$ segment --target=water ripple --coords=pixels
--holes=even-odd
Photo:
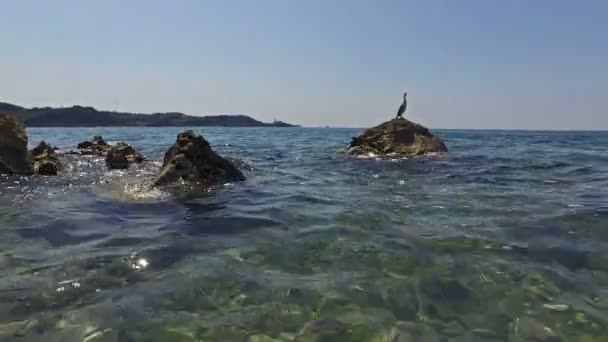
[[[245,183],[220,185],[209,193],[177,197],[148,187],[165,151],[182,128],[105,128],[74,130],[55,128],[28,130],[31,144],[43,139],[66,150],[98,133],[110,141],[127,141],[146,155],[150,162],[126,171],[107,171],[101,158],[62,157],[68,168],[60,177],[0,177],[0,317],[0,340],[91,341],[102,339],[124,341],[170,340],[242,341],[335,339],[353,341],[387,341],[396,332],[420,340],[508,340],[522,326],[533,332],[551,330],[565,340],[601,339],[606,337],[608,302],[608,159],[603,148],[608,145],[608,133],[580,132],[437,131],[450,148],[450,154],[439,157],[386,160],[354,160],[339,153],[360,129],[268,129],[198,128],[220,153],[229,157],[248,175]]]

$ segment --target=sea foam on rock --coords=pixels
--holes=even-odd
[[[21,120],[16,116],[8,113],[0,113],[0,174],[22,174],[26,175],[34,173],[28,155],[27,146],[28,140],[25,130],[25,126]]]
[[[398,118],[383,123],[375,127],[366,130],[359,136],[353,138],[347,152],[352,155],[372,156],[396,155],[407,157],[430,153],[447,152],[447,148],[443,141],[432,134],[426,127],[402,118]]]
[[[160,175],[153,184],[156,186],[180,186],[184,185],[189,186],[199,186],[206,187],[221,183],[235,181],[241,181],[245,180],[245,175],[229,161],[222,157],[212,150],[209,143],[200,135],[196,135],[193,131],[189,130],[178,134],[176,143],[169,148],[164,157],[163,164]]]

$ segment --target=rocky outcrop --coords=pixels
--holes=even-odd
[[[92,155],[105,156],[108,151],[110,150],[111,146],[105,142],[102,136],[94,136],[91,141],[86,141],[79,143],[77,147],[80,151],[80,155]]]
[[[60,161],[55,152],[55,149],[50,145],[43,141],[29,153],[33,162],[33,169],[36,174],[45,175],[56,175],[61,170],[62,166]]]
[[[0,113],[0,174],[32,174],[33,171],[28,156],[27,146],[28,140],[25,130],[25,127],[21,120],[12,114]]]
[[[447,148],[443,141],[432,134],[426,127],[412,122],[406,119],[400,118],[385,122],[378,126],[366,130],[359,137],[354,137],[348,149],[348,153],[354,155],[374,156],[393,155],[405,156],[406,157],[437,152],[447,152]]]
[[[170,186],[175,185],[198,186],[207,187],[221,182],[238,181],[246,180],[244,176],[231,162],[214,152],[207,141],[201,136],[195,135],[193,131],[186,131],[178,134],[176,143],[165,153],[161,174],[155,182],[155,186]]]
[[[106,164],[109,169],[127,169],[131,164],[135,163],[139,164],[145,160],[145,158],[131,146],[123,142],[119,142],[114,146],[110,147],[107,153],[106,158]]]

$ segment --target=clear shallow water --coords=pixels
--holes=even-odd
[[[102,160],[64,157],[69,169],[60,177],[31,179],[3,177],[0,184],[0,341],[492,341],[549,340],[552,334],[565,341],[606,341],[608,332],[608,133],[461,131],[437,131],[451,149],[448,156],[389,161],[345,159],[339,152],[359,130],[343,129],[198,128],[220,153],[235,160],[248,176],[246,183],[222,185],[205,197],[189,198],[148,190],[147,185],[180,128],[34,129],[27,131],[32,145],[43,139],[62,148],[72,148],[79,142],[101,133],[108,142],[125,141],[142,151],[152,162],[126,172],[108,172]]]

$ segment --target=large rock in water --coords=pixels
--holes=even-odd
[[[33,168],[35,173],[42,175],[56,175],[62,167],[61,163],[58,158],[53,147],[42,140],[38,146],[33,149],[30,153],[31,158],[33,162]]]
[[[92,155],[105,156],[108,151],[110,150],[111,146],[104,140],[102,136],[94,136],[91,141],[86,141],[79,143],[77,147],[80,151],[81,155]]]
[[[428,129],[423,126],[405,119],[393,119],[375,127],[367,129],[359,137],[354,137],[348,150],[348,154],[359,155],[379,155],[377,156],[388,155],[413,156],[436,152],[447,152],[447,147],[439,138],[430,133]]]
[[[214,152],[207,141],[201,136],[196,136],[193,131],[185,131],[177,135],[177,142],[165,153],[161,174],[155,182],[155,186],[166,186],[177,185],[198,186],[207,187],[218,183],[232,181],[241,181],[245,180],[244,175],[231,162]]]
[[[28,156],[27,146],[28,140],[25,130],[25,126],[19,118],[11,114],[4,113],[0,113],[0,174],[32,174],[33,171]]]
[[[131,146],[123,142],[120,142],[110,148],[107,153],[106,158],[106,164],[109,169],[127,169],[131,164],[135,163],[139,164],[145,160],[145,158]]]

